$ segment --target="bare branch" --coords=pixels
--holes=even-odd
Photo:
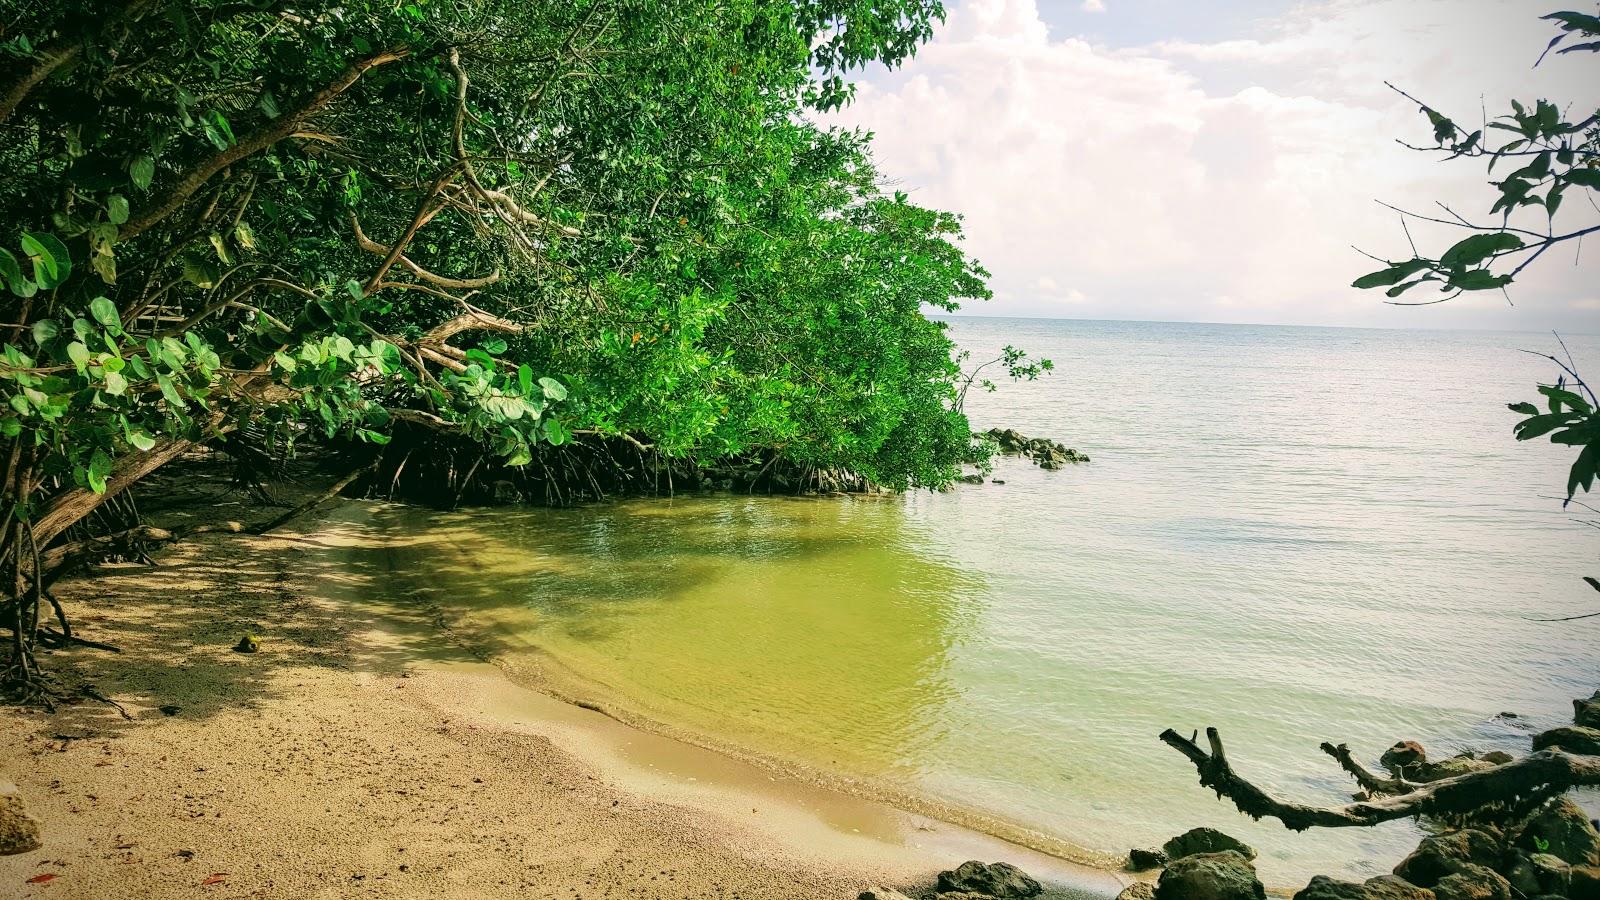
[[[1464,814],[1493,803],[1530,802],[1557,795],[1578,785],[1600,785],[1600,757],[1574,754],[1558,750],[1540,751],[1507,764],[1417,786],[1404,794],[1334,807],[1318,807],[1278,800],[1233,771],[1226,757],[1216,728],[1205,731],[1212,750],[1209,754],[1191,740],[1168,728],[1159,738],[1182,753],[1196,766],[1202,785],[1231,800],[1240,811],[1256,819],[1275,817],[1291,830],[1302,831],[1314,827],[1341,827],[1364,826],[1423,815]]]

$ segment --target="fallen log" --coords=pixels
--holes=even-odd
[[[1229,762],[1217,729],[1208,727],[1206,734],[1211,752],[1168,728],[1159,738],[1188,758],[1196,767],[1202,785],[1231,800],[1240,811],[1254,819],[1273,817],[1295,832],[1315,827],[1369,826],[1388,821],[1419,816],[1466,815],[1492,804],[1525,804],[1556,796],[1575,786],[1600,785],[1600,756],[1578,755],[1559,750],[1544,750],[1499,766],[1411,787],[1406,793],[1331,807],[1320,807],[1279,800],[1235,772]]]

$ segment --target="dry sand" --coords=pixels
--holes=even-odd
[[[1110,897],[1123,877],[1070,864],[943,823],[801,782],[580,709],[513,683],[492,665],[472,657],[419,613],[385,599],[380,567],[365,562],[360,504],[347,503],[270,537],[204,535],[160,553],[158,566],[112,565],[57,589],[85,637],[121,645],[121,655],[81,648],[43,656],[65,690],[82,699],[55,712],[0,710],[0,775],[15,780],[44,827],[45,849],[0,860],[0,897],[113,898],[852,898],[870,884],[886,884],[920,896],[938,871],[968,858],[1007,859],[1054,886],[1047,897]],[[259,654],[231,651],[245,632],[260,636]],[[84,689],[120,701],[130,715],[83,695]],[[214,503],[205,515],[230,514]],[[236,507],[233,517],[262,517]]]

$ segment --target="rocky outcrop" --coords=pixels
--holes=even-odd
[[[1315,876],[1306,887],[1294,895],[1294,900],[1436,900],[1433,891],[1417,886],[1391,875],[1370,879],[1364,883],[1357,883],[1340,881],[1323,876]]]
[[[1476,829],[1465,829],[1458,831],[1425,837],[1414,851],[1396,866],[1393,873],[1411,884],[1431,888],[1444,878],[1458,871],[1465,865],[1492,863],[1501,857],[1502,849],[1495,837],[1484,831]]]
[[[937,889],[941,894],[949,892],[960,893],[964,892],[1004,900],[1033,897],[1042,892],[1042,885],[1010,863],[999,862],[987,864],[973,859],[962,864],[955,869],[942,872],[938,875]]]
[[[1059,469],[1068,464],[1091,461],[1087,455],[1047,438],[1030,438],[1013,429],[1003,429],[995,428],[982,435],[995,441],[1002,453],[1022,455],[1032,459],[1042,468],[1049,470]]]
[[[1198,827],[1168,840],[1161,849],[1169,859],[1175,860],[1196,854],[1215,853],[1226,851],[1237,852],[1248,860],[1254,860],[1257,851],[1240,841],[1215,829],[1204,827]]]
[[[1515,846],[1527,853],[1543,853],[1552,855],[1572,866],[1600,864],[1600,836],[1582,809],[1568,797],[1563,796],[1553,800],[1531,816],[1523,823],[1514,840]]]
[[[30,852],[42,848],[40,822],[28,813],[23,799],[15,784],[0,778],[0,855],[12,855]]]
[[[1265,891],[1250,860],[1237,851],[1228,850],[1217,853],[1200,853],[1175,860],[1162,872],[1155,891],[1155,900],[1265,900]]]
[[[1600,690],[1597,690],[1590,698],[1574,700],[1574,724],[1583,727],[1600,729]]]
[[[1532,897],[1547,895],[1565,896],[1571,885],[1571,867],[1563,860],[1551,854],[1539,853],[1528,856],[1520,856],[1505,870],[1505,876],[1512,888],[1523,896]]]
[[[1572,753],[1591,755],[1600,755],[1600,727],[1570,726],[1551,729],[1533,737],[1533,750],[1556,748]]]
[[[1127,867],[1130,871],[1139,872],[1158,868],[1166,864],[1169,860],[1168,854],[1162,850],[1136,848],[1129,851]]]
[[[1114,900],[1155,900],[1155,886],[1147,882],[1135,882],[1122,890]]]
[[[1471,753],[1464,753],[1439,761],[1429,761],[1422,745],[1414,741],[1402,741],[1395,744],[1380,757],[1380,763],[1393,774],[1400,775],[1413,782],[1430,782],[1452,777],[1487,768],[1505,761],[1509,761],[1510,757],[1502,753],[1496,755],[1495,759],[1477,758]]]
[[[1441,879],[1433,888],[1436,900],[1512,900],[1510,884],[1500,875],[1488,867],[1466,863],[1456,872]]]

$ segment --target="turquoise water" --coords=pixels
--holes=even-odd
[[[1552,367],[1516,349],[1551,349],[1548,336],[1142,323],[956,319],[951,334],[978,359],[1010,342],[1054,359],[1055,375],[970,398],[975,427],[1007,426],[1057,439],[1092,455],[1093,463],[1045,473],[1018,459],[1000,461],[997,484],[883,500],[795,500],[718,494],[563,511],[497,510],[434,517],[431,561],[463,614],[493,625],[499,653],[546,652],[645,715],[748,749],[901,786],[1098,851],[1118,853],[1198,825],[1219,826],[1261,848],[1263,878],[1281,885],[1317,872],[1367,875],[1388,870],[1417,838],[1414,824],[1304,835],[1245,819],[1198,786],[1188,762],[1155,739],[1160,730],[1220,727],[1237,770],[1287,798],[1326,803],[1346,801],[1353,786],[1316,747],[1332,739],[1371,759],[1396,739],[1417,739],[1440,757],[1462,748],[1526,750],[1529,728],[1566,720],[1572,699],[1596,688],[1600,622],[1534,622],[1600,608],[1581,576],[1600,572],[1598,535],[1556,500],[1569,458],[1559,447],[1514,442],[1505,401],[1529,399]],[[1578,363],[1600,371],[1600,339],[1568,337]]]

